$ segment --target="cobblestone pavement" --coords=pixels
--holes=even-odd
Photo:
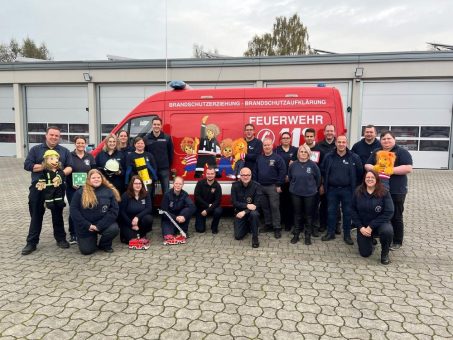
[[[27,205],[29,174],[22,170],[22,160],[0,158],[1,197],[0,252],[0,339],[242,339],[308,339],[327,338],[370,339],[453,339],[453,172],[417,170],[410,176],[410,191],[406,203],[406,235],[403,249],[391,253],[392,263],[386,267],[379,263],[380,248],[367,260],[358,255],[357,245],[348,246],[339,238],[330,242],[321,242],[318,237],[311,246],[291,245],[288,232],[279,241],[267,234],[260,235],[261,247],[252,250],[250,236],[241,241],[232,240],[232,218],[223,219],[219,234],[193,234],[185,246],[162,246],[159,232],[160,224],[156,222],[152,236],[152,245],[148,251],[130,251],[116,239],[113,254],[97,253],[91,256],[81,256],[75,246],[65,250],[57,248],[52,235],[49,217],[46,213],[41,241],[36,252],[28,256],[21,256],[20,252],[25,243],[29,220]]]

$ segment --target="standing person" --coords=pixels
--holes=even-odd
[[[116,220],[118,216],[120,195],[118,191],[103,175],[98,169],[93,169],[88,172],[86,184],[74,194],[70,208],[70,212],[73,219],[78,241],[79,250],[84,255],[88,255],[93,253],[98,249],[102,250],[109,253],[113,253],[112,242],[119,232],[119,228]],[[98,244],[98,233],[101,237]]]
[[[275,238],[277,239],[281,238],[281,222],[279,206],[280,204],[280,198],[279,194],[282,192],[281,187],[284,184],[287,171],[284,160],[277,154],[273,152],[273,141],[267,137],[263,142],[263,148],[264,154],[257,157],[255,170],[253,172],[253,178],[261,185],[262,195],[262,207],[265,225],[265,230],[273,230]]]
[[[290,184],[289,190],[292,196],[293,207],[295,216],[295,228],[293,237],[290,243],[294,244],[298,242],[301,230],[304,229],[305,235],[305,244],[310,246],[312,233],[313,219],[317,205],[317,194],[321,179],[320,171],[317,165],[310,158],[310,149],[306,144],[299,146],[297,158],[299,159],[291,164],[288,173]]]
[[[402,247],[404,233],[404,222],[403,220],[404,204],[408,189],[408,181],[407,174],[412,173],[412,163],[413,165],[411,154],[405,149],[396,144],[395,135],[390,131],[383,131],[380,136],[381,147],[380,149],[394,154],[395,158],[389,181],[389,189],[394,205],[394,214],[391,221],[394,232],[393,242],[391,250],[396,250]],[[372,170],[374,165],[376,164],[376,153],[380,150],[375,150],[368,160],[365,166],[365,170]]]
[[[157,165],[153,155],[145,150],[145,143],[142,137],[136,137],[134,140],[134,146],[135,150],[127,155],[126,160],[126,165],[125,182],[127,186],[130,182],[129,178],[133,175],[138,175],[141,179],[145,186],[145,190],[149,193],[151,200],[153,200],[154,194],[154,186],[153,182],[157,179]]]
[[[138,175],[133,175],[130,181],[126,191],[121,197],[121,202],[119,208],[119,214],[120,236],[121,242],[128,244],[130,240],[137,237],[142,238],[146,238],[146,236],[152,229],[153,220],[152,209],[152,201],[148,193],[142,180]]]
[[[347,148],[347,140],[346,136],[339,136],[336,140],[336,149],[332,152],[326,155],[321,165],[321,169],[323,176],[323,180],[324,192],[326,193],[328,202],[328,218],[327,233],[322,237],[322,241],[327,241],[335,239],[335,228],[338,209],[341,202],[341,210],[343,214],[343,232],[344,242],[349,245],[354,245],[350,235],[351,223],[351,207],[352,197],[357,185],[361,180],[363,172],[363,167],[358,156]]]
[[[316,132],[314,128],[307,128],[304,133],[305,144],[310,148],[310,159],[317,164],[318,168],[320,166],[321,150],[316,142]],[[319,237],[319,232],[324,232],[326,228],[327,222],[327,213],[321,217],[319,211],[320,197],[319,186],[316,195],[316,200],[313,218],[312,235],[314,237]],[[320,224],[324,225],[322,230]]]
[[[209,167],[206,171],[206,178],[197,182],[194,193],[195,204],[197,208],[195,226],[196,231],[200,233],[204,233],[206,229],[206,219],[208,215],[212,215],[213,217],[211,225],[211,230],[213,234],[217,234],[222,211],[220,204],[222,195],[222,189],[219,183],[215,180],[216,174],[214,167]]]
[[[248,233],[250,231],[252,235],[252,248],[259,248],[259,241],[258,237],[259,231],[259,218],[260,216],[258,210],[261,199],[261,186],[256,182],[251,180],[252,172],[248,167],[241,168],[239,181],[233,183],[231,190],[231,197],[235,215],[234,226],[234,236],[236,240],[242,240]]]
[[[64,175],[69,176],[72,170],[72,162],[69,150],[59,144],[60,140],[60,128],[53,126],[49,126],[46,131],[44,143],[34,146],[30,150],[24,163],[24,169],[31,172],[31,184],[29,188],[29,194],[28,201],[30,217],[31,217],[28,234],[26,242],[26,246],[22,249],[22,255],[27,255],[35,251],[39,242],[39,239],[42,228],[43,217],[45,212],[44,201],[44,191],[39,191],[36,185],[44,170],[43,161],[44,153],[49,150],[55,150],[59,155],[59,160],[62,164]],[[66,233],[64,229],[63,212],[63,207],[59,206],[51,210],[53,230],[54,237],[59,248],[69,248],[69,244],[66,239]]]
[[[144,141],[146,146],[146,150],[153,155],[157,165],[157,175],[161,185],[162,190],[162,194],[166,193],[169,189],[170,173],[170,169],[173,159],[174,148],[171,137],[162,131],[162,119],[157,116],[152,119],[152,131],[144,137]]]
[[[320,152],[319,157],[319,161],[318,165],[321,165],[323,160],[326,155],[335,149],[335,136],[336,134],[334,125],[330,124],[326,124],[324,128],[324,140],[323,140],[317,144],[318,148]],[[323,190],[323,186],[321,186],[319,192],[320,196],[319,215],[319,228],[320,232],[324,232],[327,227],[327,222],[328,210],[327,197]],[[341,213],[338,209],[337,215],[337,219],[335,233],[337,234],[341,234]]]
[[[161,209],[167,212],[180,227],[188,236],[188,230],[190,219],[197,209],[189,196],[187,192],[183,190],[184,182],[183,177],[177,176],[174,180],[172,189],[166,192],[163,197],[161,205]],[[177,235],[179,231],[177,229],[164,213],[162,216],[162,232],[164,240],[164,244],[170,244],[185,243],[185,238],[181,237],[183,235]]]
[[[125,157],[129,154],[129,153],[134,151],[134,147],[130,145],[129,144],[129,136],[127,131],[123,129],[118,134],[118,147],[120,151],[124,153]]]
[[[67,186],[66,191],[66,195],[69,205],[71,204],[74,193],[78,190],[80,186],[73,183],[73,178],[76,178],[81,175],[86,174],[92,169],[96,168],[96,163],[94,157],[89,153],[85,152],[86,146],[86,138],[83,136],[76,136],[74,139],[75,149],[71,152],[72,166],[72,175],[66,177],[66,182]],[[77,239],[73,222],[70,213],[68,218],[70,238],[69,244],[77,244]]]
[[[381,252],[381,263],[385,265],[390,264],[389,251],[393,236],[393,228],[390,221],[394,211],[393,201],[389,193],[382,184],[377,173],[373,171],[366,171],[364,179],[362,183],[357,189],[353,197],[352,204],[352,225],[357,228],[357,239],[360,255],[364,257],[369,257],[373,251],[373,237],[379,236],[382,249]]]
[[[101,152],[97,155],[95,159],[97,167],[100,169],[107,178],[109,182],[111,182],[120,193],[124,191],[124,181],[125,159],[124,154],[118,150],[118,146],[117,137],[113,134],[109,134],[104,140],[104,145]]]
[[[351,151],[357,154],[360,158],[364,166],[371,155],[373,151],[381,147],[380,141],[376,138],[377,134],[376,129],[374,125],[366,125],[364,132],[364,137],[359,141],[353,145]]]
[[[285,231],[290,231],[294,224],[294,216],[292,206],[291,195],[289,191],[289,183],[288,174],[286,174],[285,179],[285,183],[281,187],[282,191],[280,195],[280,212],[282,223],[285,227]],[[283,132],[280,137],[280,145],[275,148],[274,152],[280,156],[281,156],[285,163],[287,169],[289,169],[290,164],[297,159],[297,155],[298,151],[297,147],[291,145],[291,134],[288,132]]]
[[[253,172],[254,171],[257,157],[262,154],[263,150],[263,142],[255,137],[255,128],[253,124],[246,124],[244,128],[244,135],[247,145],[247,152],[244,159],[244,167],[248,168]]]

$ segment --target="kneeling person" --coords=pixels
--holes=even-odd
[[[222,194],[222,189],[219,183],[215,179],[216,173],[214,167],[209,167],[206,171],[206,178],[197,182],[194,193],[195,203],[197,208],[195,226],[196,232],[204,233],[206,229],[206,219],[208,215],[212,215],[213,219],[211,225],[212,234],[218,234],[218,227],[222,212],[222,209],[220,205]]]
[[[167,212],[171,217],[186,234],[188,234],[188,228],[190,219],[195,212],[196,208],[186,191],[182,190],[185,181],[179,176],[174,179],[173,188],[166,192],[163,197],[161,205],[161,209]],[[178,231],[170,219],[164,214],[162,216],[162,232],[164,239],[164,244],[171,244],[184,243],[185,239],[180,236],[182,235],[177,235]]]
[[[152,205],[150,196],[142,180],[138,175],[133,175],[126,191],[121,197],[120,210],[120,216],[119,220],[120,226],[120,238],[123,243],[129,243],[130,240],[137,237],[146,238],[146,234],[150,232],[152,228],[153,219],[152,212]]]
[[[251,180],[251,170],[245,166],[240,172],[240,181],[236,182],[232,185],[231,193],[232,203],[235,212],[234,231],[234,236],[236,240],[240,240],[244,238],[250,230],[252,234],[252,248],[259,248],[258,232],[259,224],[259,214],[257,209],[262,196],[261,191],[261,187],[258,183]]]
[[[73,220],[75,229],[77,236],[79,249],[82,254],[87,255],[94,253],[98,248],[107,252],[113,252],[112,246],[112,242],[119,232],[119,228],[116,222],[119,210],[118,203],[120,196],[116,188],[96,169],[93,169],[88,172],[86,184],[84,187],[75,192],[70,207],[70,213]],[[97,245],[98,233],[101,237]]]

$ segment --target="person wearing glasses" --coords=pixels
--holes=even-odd
[[[248,168],[253,172],[255,168],[256,164],[257,157],[262,154],[263,150],[263,142],[255,137],[255,128],[253,124],[246,124],[244,128],[244,137],[247,143],[247,152],[245,156],[244,162],[244,167]]]
[[[286,231],[290,231],[294,224],[294,216],[293,212],[292,207],[291,195],[289,191],[289,183],[288,174],[286,174],[285,181],[281,187],[282,192],[280,194],[280,209],[281,221]],[[275,148],[274,151],[277,154],[284,160],[287,169],[289,169],[290,164],[296,160],[297,160],[297,154],[298,150],[296,146],[291,145],[291,134],[288,132],[283,132],[280,137],[280,145]]]
[[[256,182],[252,181],[251,177],[252,173],[250,169],[245,167],[240,170],[240,180],[232,184],[231,195],[232,203],[234,210],[235,217],[234,224],[234,236],[236,240],[242,240],[250,231],[252,235],[252,248],[259,248],[259,241],[258,237],[259,229],[259,218],[260,216],[258,210],[261,199],[261,186]]]

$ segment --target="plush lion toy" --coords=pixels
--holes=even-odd
[[[237,162],[244,159],[247,152],[247,143],[244,138],[239,138],[233,141],[233,154],[234,160],[233,167],[235,170],[235,166]]]
[[[48,209],[61,208],[65,207],[64,196],[64,184],[63,184],[65,176],[62,170],[62,166],[59,160],[59,154],[54,150],[48,150],[44,153],[43,160],[43,171],[36,185],[37,190],[42,191],[44,194],[45,204]]]
[[[373,167],[374,170],[379,174],[384,174],[388,176],[392,175],[394,171],[394,164],[396,159],[396,155],[393,152],[381,150],[376,153],[376,163]]]

